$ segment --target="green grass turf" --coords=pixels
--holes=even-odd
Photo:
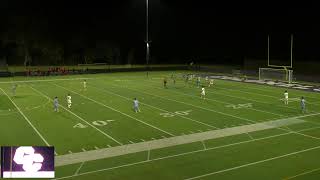
[[[281,100],[285,88],[280,88],[246,83],[216,80],[214,87],[206,88],[206,100],[199,99],[200,89],[193,83],[186,84],[180,77],[174,85],[170,79],[171,72],[151,72],[148,79],[145,72],[132,72],[94,75],[83,75],[28,78],[24,77],[4,78],[0,79],[0,87],[5,93],[0,90],[0,105],[1,131],[0,145],[54,145],[57,154],[61,155],[147,141],[220,129],[316,113],[320,113],[320,94],[297,90],[289,90],[289,98],[298,98],[304,96],[307,101],[307,114],[301,114],[299,101],[290,102],[286,107]],[[310,170],[320,168],[320,164],[316,159],[320,151],[316,148],[293,155],[288,154],[320,146],[320,120],[320,115],[299,118],[306,122],[300,124],[290,125],[286,128],[265,130],[197,142],[120,156],[64,166],[56,168],[56,176],[68,179],[182,179],[194,177],[209,179],[275,179],[287,178]],[[132,100],[136,97],[140,102],[141,113],[135,113],[132,109]],[[17,82],[18,86],[16,96],[12,96],[10,81],[28,81],[26,82]],[[59,112],[54,112],[52,100],[55,96],[59,97],[60,105]],[[316,179],[320,178],[319,172],[315,171],[296,178],[306,177]],[[253,108],[243,108],[235,109],[227,106],[251,103]],[[67,109],[66,96],[69,92],[72,97],[72,109]],[[169,77],[168,89],[163,88],[162,77]],[[82,80],[77,78],[87,78],[87,90],[83,91]],[[176,71],[177,76],[188,72]],[[290,129],[301,133],[287,133]],[[272,159],[283,155],[284,157]]]

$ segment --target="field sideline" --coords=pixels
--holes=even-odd
[[[200,99],[200,88],[196,87],[195,82],[185,83],[181,75],[191,72],[178,71],[174,72],[152,72],[147,79],[145,72],[118,73],[29,78],[25,77],[5,78],[0,79],[0,118],[2,122],[0,145],[55,145],[57,166],[56,179],[320,179],[320,162],[316,158],[320,152],[320,93],[289,89],[290,104],[285,106],[282,101],[284,88],[221,80],[214,80],[214,87],[206,87],[206,100]],[[78,160],[63,164],[60,159],[79,157],[94,153],[96,158]],[[301,113],[299,98],[305,96],[307,103],[307,113]],[[141,112],[136,114],[132,109],[133,98],[139,99]],[[60,105],[59,112],[53,112],[53,99],[56,95],[59,99]],[[69,92],[72,97],[72,109],[67,108],[66,96]],[[11,89],[13,80],[17,84],[16,97],[12,95]],[[168,77],[168,88],[163,88],[162,79]],[[172,73],[178,78],[175,85],[170,78]],[[83,79],[87,80],[87,89],[83,90]],[[204,78],[201,83],[205,84]]]

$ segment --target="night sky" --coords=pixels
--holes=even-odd
[[[230,1],[198,1],[149,0],[149,31],[151,43],[151,57],[153,63],[163,63],[175,61],[181,63],[193,58],[204,63],[213,63],[217,61],[232,62],[241,62],[244,58],[266,59],[267,35],[270,34],[272,57],[280,59],[285,59],[289,57],[290,47],[290,34],[294,33],[294,56],[296,60],[318,60],[320,56],[320,27],[319,10],[315,4],[302,2],[289,2],[283,3],[268,1],[247,2],[243,1],[236,2]],[[27,37],[30,42],[40,41],[44,44],[58,44],[63,46],[65,53],[71,54],[82,48],[94,48],[102,44],[119,49],[124,60],[130,50],[134,49],[135,63],[145,63],[145,16],[146,12],[144,0],[133,0],[81,1],[32,1],[2,0],[0,7],[0,19],[1,25],[0,30],[2,49],[6,46],[5,39],[16,39],[21,36]],[[120,63],[126,63],[123,59]]]

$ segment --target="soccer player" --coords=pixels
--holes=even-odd
[[[84,91],[85,91],[87,87],[87,83],[85,79],[83,82],[83,87]]]
[[[213,86],[213,79],[210,79],[209,86],[209,87]]]
[[[136,113],[139,112],[140,112],[139,105],[139,100],[138,102],[137,98],[134,98],[133,104],[133,108]]]
[[[166,76],[163,81],[164,88],[167,88],[167,81]]]
[[[304,97],[301,97],[301,103],[300,101],[302,113],[306,113],[306,106],[305,102],[306,104]]]
[[[12,95],[15,96],[16,94],[16,92],[17,84],[13,84],[12,87]]]
[[[200,76],[197,78],[197,83],[196,81],[197,85],[197,88],[201,87],[200,86],[201,79]]]
[[[67,100],[68,108],[71,108],[72,103],[71,96],[69,93],[67,96]]]
[[[54,106],[54,110],[55,112],[59,112],[58,107],[59,106],[58,97],[55,97],[53,101]]]
[[[174,86],[176,82],[176,78],[173,73],[171,76],[172,81],[173,79],[173,81]]]
[[[284,101],[285,105],[288,105],[288,94],[287,89],[284,93]]]
[[[205,99],[205,89],[206,88],[202,87],[201,92],[201,98],[204,99]]]

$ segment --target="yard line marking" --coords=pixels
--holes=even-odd
[[[203,149],[206,150],[207,149],[204,141],[201,141],[202,145],[203,145]]]
[[[96,145],[95,148],[96,149],[98,150],[99,149]]]
[[[80,166],[76,171],[74,174],[75,175],[79,175],[77,174],[81,171],[80,170],[84,164],[86,162],[82,162]]]
[[[175,115],[182,118],[187,119],[194,122],[207,126],[218,129],[218,128],[212,125],[196,120],[195,120],[191,118],[179,115]],[[101,91],[107,92],[107,93],[115,95],[121,97],[130,101],[133,101],[129,98],[116,93],[103,89],[99,88],[95,86],[92,86],[95,88]],[[170,112],[166,110],[155,106],[151,105],[141,102],[140,103],[147,106],[148,106],[152,108],[157,109],[164,112]],[[127,89],[130,89],[128,88],[124,87]],[[118,85],[117,87],[119,87]]]
[[[62,107],[62,108],[67,111],[82,121],[88,125],[101,133],[110,139],[117,143],[117,144],[122,145],[122,143],[114,138],[103,131],[99,129],[81,117],[74,113],[70,110],[61,105],[58,106]],[[51,98],[39,91],[33,87],[32,86],[28,86],[32,89],[48,99],[52,101],[54,101]]]
[[[256,87],[251,87],[245,86],[249,89],[255,89],[260,91],[271,92],[270,90],[260,88]],[[311,96],[304,96],[306,97],[317,100],[320,100],[318,98]],[[260,94],[262,96],[277,97],[275,96],[267,95],[258,93],[256,94]],[[317,105],[317,103],[308,103],[310,104]],[[294,93],[292,94],[296,94],[298,93]],[[270,87],[269,85],[268,87]],[[296,88],[295,90],[297,90]]]
[[[38,135],[47,146],[51,146],[47,141],[41,134],[37,129],[25,115],[16,104],[5,91],[1,88],[0,89],[8,98],[20,113],[28,123]]]
[[[219,87],[216,88],[220,89],[218,88],[225,90],[232,91],[236,91],[248,94],[253,94],[263,96],[270,97],[270,96],[258,93],[251,92],[240,90],[235,89],[231,89]],[[244,99],[248,100],[262,103],[267,104],[272,104],[270,103],[269,103],[261,101],[251,99],[247,98],[242,98],[240,99]],[[277,105],[277,106],[284,107],[290,109],[296,109],[291,107],[281,105]],[[271,96],[273,97],[271,98],[277,99],[280,97]],[[223,94],[215,92],[217,94],[223,95]],[[251,89],[253,88],[248,88]],[[238,98],[240,98],[239,96]]]
[[[246,109],[252,109],[252,110],[265,113],[270,114],[276,115],[282,117],[288,117],[283,115],[282,115],[267,111],[254,108],[251,107]],[[217,102],[223,104],[232,105],[232,104],[227,102],[218,100],[212,99],[206,97],[206,100]],[[177,94],[180,94],[192,97],[195,97],[200,98],[197,96],[185,93],[179,92],[173,90],[169,90]],[[218,93],[221,95],[228,96],[232,97],[237,98],[237,97],[229,95],[223,94]],[[156,88],[158,89],[162,89],[161,88],[157,87],[154,88]],[[150,81],[150,82],[154,82],[155,83],[154,81]],[[148,87],[153,87],[153,88],[155,87],[151,86]],[[248,100],[247,97],[246,100]]]
[[[184,179],[186,180],[190,180],[197,179],[204,177],[206,177],[212,175],[226,172],[238,169],[245,167],[251,166],[254,165],[259,164],[270,161],[286,157],[302,153],[318,149],[320,149],[320,146],[316,146],[311,148],[310,148],[285,154],[283,155],[277,156],[254,162],[245,164],[238,166],[237,166],[230,168],[225,169],[218,171],[197,176],[189,178]]]
[[[141,123],[158,130],[162,132],[171,136],[175,136],[173,134],[161,129],[150,124],[136,118],[132,116],[122,112],[118,110],[104,104],[93,99],[78,93],[74,91],[61,86],[56,84],[53,84],[56,86],[62,88],[80,96],[87,99],[100,105],[108,108],[123,115],[135,120]]]
[[[193,154],[201,152],[204,152],[216,149],[220,149],[226,147],[253,142],[262,140],[269,139],[286,135],[293,134],[290,132],[286,132],[288,133],[283,133],[275,135],[267,136],[268,137],[259,138],[252,140],[242,141],[235,143],[233,143],[216,147],[208,148],[204,150],[204,149],[192,151],[184,153],[177,154],[175,155],[171,155],[159,158],[148,160],[150,161],[145,160],[123,165],[113,167],[102,169],[81,173],[77,175],[76,176],[79,176],[101,172],[116,169],[118,169],[124,167],[128,167],[141,164],[147,163],[151,161],[155,161],[172,158],[186,155]],[[57,180],[60,179],[64,179],[71,178],[75,177],[75,175],[70,175],[72,176],[68,176],[57,178]],[[305,131],[303,130],[305,129],[301,130],[299,131]]]
[[[251,133],[246,133],[250,138],[251,139],[253,140],[254,138],[249,134]]]
[[[241,117],[229,114],[219,111],[213,110],[214,109],[209,109],[204,107],[195,105],[181,101],[180,101],[173,99],[167,98],[153,94],[147,93],[144,91],[141,93],[147,94],[151,96],[157,97],[163,99],[164,99],[175,102],[187,105],[198,108],[199,109],[201,109],[213,112],[227,116],[246,121],[253,122],[255,123],[255,121],[244,118],[241,118]],[[137,91],[138,91],[138,90],[130,88],[126,88],[129,89],[131,89]]]
[[[75,153],[71,155],[62,155],[56,157],[56,166],[60,166],[65,165],[77,163],[85,161],[100,159],[123,155],[131,153],[135,153],[143,151],[168,147],[175,146],[188,143],[191,143],[224,137],[263,130],[267,129],[271,129],[279,127],[290,124],[302,123],[306,121],[295,119],[282,119],[276,121],[270,122],[266,122],[254,124],[223,129],[203,132],[204,133],[198,133],[186,135],[172,137],[133,144],[130,144],[97,150],[91,150],[91,151]],[[286,132],[292,134],[294,132]]]
[[[150,148],[148,151],[147,160],[150,161]]]
[[[320,138],[318,137],[313,136],[302,133],[297,132],[295,131],[291,131],[295,134],[297,134],[307,137],[314,139],[320,140]]]
[[[320,169],[320,168],[317,168],[312,170],[306,171],[305,172],[289,177],[285,178],[282,180],[287,180],[295,178],[301,176],[312,173],[316,171],[319,171]]]

